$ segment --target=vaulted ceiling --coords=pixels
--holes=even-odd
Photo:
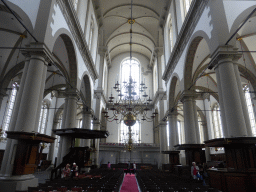
[[[100,41],[102,46],[107,46],[110,57],[113,58],[117,55],[126,52],[130,52],[130,33],[131,25],[127,22],[131,17],[131,0],[94,0],[93,2],[96,13],[102,33]],[[162,32],[160,28],[163,24],[170,1],[166,0],[133,0],[132,5],[132,18],[136,20],[132,27],[132,51],[142,54],[150,59],[155,47],[161,46],[163,42],[159,42],[159,38],[161,40]]]

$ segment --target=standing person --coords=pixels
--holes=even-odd
[[[135,160],[133,164],[133,169],[135,175],[136,168],[136,165]]]
[[[111,169],[111,165],[109,161],[107,165],[108,169]]]
[[[193,179],[197,179],[197,175],[199,170],[199,167],[195,165],[197,164],[194,162],[192,162],[191,170],[191,174],[193,178]]]

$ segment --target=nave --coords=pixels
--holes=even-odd
[[[76,178],[63,178],[55,179],[51,180],[47,179],[44,181],[42,180],[38,187],[29,187],[27,192],[37,192],[41,191],[48,192],[56,191],[61,192],[73,191],[84,192],[147,192],[219,192],[219,190],[213,188],[208,185],[208,180],[206,181],[207,185],[203,185],[202,181],[198,180],[196,181],[191,178],[189,172],[189,175],[177,175],[176,173],[166,172],[160,171],[155,169],[147,170],[139,169],[141,170],[136,170],[136,173],[125,173],[123,169],[109,169],[101,168],[99,169],[92,170],[88,173],[80,175]],[[46,173],[40,173],[45,175]]]

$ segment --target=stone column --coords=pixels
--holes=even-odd
[[[158,79],[158,91],[163,91],[163,86],[164,82],[163,84],[162,73],[162,59],[163,51],[163,47],[157,47],[155,50],[157,59],[157,63]]]
[[[103,90],[104,86],[103,84],[104,80],[103,81],[104,75],[104,63],[105,55],[107,51],[107,47],[105,46],[100,46],[98,49],[98,53],[100,58],[99,65],[99,74],[98,85],[97,90]]]
[[[28,56],[25,61],[25,65],[24,67],[22,76],[19,89],[18,90],[14,106],[12,116],[9,127],[9,131],[14,131],[15,129],[16,122],[19,111],[20,104],[24,87],[25,83],[26,76],[29,65],[30,59]],[[12,169],[12,165],[10,165],[11,159],[13,157],[12,152],[13,154],[14,145],[18,143],[18,141],[16,140],[11,139],[7,139],[7,144],[5,150],[5,151],[9,151],[9,153],[5,153],[3,158],[0,175],[7,176],[11,176]]]
[[[65,106],[63,116],[62,128],[60,129],[76,128],[77,126],[76,118],[77,112],[77,94],[75,89],[68,89],[66,92]],[[74,143],[71,142],[73,142],[71,137],[67,136],[61,136],[58,154],[58,163],[59,165],[62,161],[64,156],[68,154],[70,150],[70,149]]]
[[[218,88],[219,101],[220,111],[221,120],[223,133],[223,137],[227,137],[228,136],[228,132],[226,120],[225,110],[223,100],[223,96],[222,92],[221,83],[219,83],[217,88]],[[220,79],[219,71],[218,73],[217,71],[220,69],[216,68],[215,71],[216,71],[216,76],[217,82],[218,82],[222,81]],[[213,136],[214,138],[214,135]]]
[[[199,130],[198,117],[197,109],[196,100],[193,99],[192,102],[193,100],[193,105],[194,113],[193,113],[195,117],[194,116],[195,126],[196,133],[197,143],[200,143],[200,134]]]
[[[48,155],[48,160],[51,160],[53,165],[54,161],[53,163],[54,159],[53,159],[56,143],[57,142],[58,142],[56,138],[55,141],[55,142],[50,144]],[[56,129],[59,122],[58,121],[54,121],[53,124],[52,129]],[[55,137],[56,137],[56,136],[52,131],[52,135],[50,136]]]
[[[169,143],[170,141],[169,146],[169,150],[174,150],[174,146],[178,144],[179,143],[178,140],[178,136],[177,132],[178,134],[177,125],[177,118],[178,112],[177,114],[177,109],[174,110],[174,111],[170,113],[169,120]]]
[[[205,155],[203,151],[202,150],[203,145],[201,144],[200,144],[199,140],[198,117],[197,115],[196,104],[195,100],[197,96],[195,91],[184,91],[183,95],[181,97],[183,104],[184,117],[185,137],[186,142],[183,144],[175,148],[181,150],[185,150],[186,158],[186,164],[190,166],[193,161],[199,162],[202,163],[205,161]]]
[[[199,143],[197,137],[196,123],[198,124],[198,121],[197,116],[194,115],[195,111],[195,106],[194,108],[195,103],[195,99],[196,97],[195,92],[191,91],[185,91],[182,96],[183,107],[184,115],[184,124],[185,136],[186,144],[197,144]]]
[[[239,137],[248,136],[247,129],[246,120],[244,114],[243,106],[245,102],[241,102],[242,99],[239,90],[236,73],[235,70],[236,67],[234,63],[236,61],[241,57],[241,54],[238,54],[236,49],[231,46],[224,46],[219,48],[215,53],[212,58],[211,64],[217,66],[215,67],[216,75],[218,76],[217,80],[218,84],[218,88],[219,94],[221,93],[220,97],[222,98],[223,102],[220,102],[221,108],[225,110],[225,118],[226,122],[227,130],[225,137]]]
[[[246,125],[247,133],[249,137],[252,137],[253,136],[251,126],[248,110],[248,109],[245,97],[245,92],[244,94],[243,88],[241,82],[240,72],[239,71],[238,66],[236,63],[234,66],[235,75],[236,75],[237,84],[239,92],[242,108],[243,110],[244,118]]]
[[[91,130],[91,126],[92,116],[91,112],[89,111],[85,108],[83,108],[82,115],[82,129],[87,129]],[[83,147],[87,147],[86,146],[90,147],[90,139],[82,139],[80,144],[82,148]]]
[[[153,131],[154,129],[154,142],[155,144],[159,144],[160,143],[159,140],[159,128],[158,127],[154,127]]]
[[[207,125],[208,137],[206,138],[210,139],[212,139],[215,137],[212,134],[212,129],[213,131],[212,124],[212,117],[210,103],[210,94],[208,93],[203,93],[202,98],[203,98],[204,108],[205,112],[204,112],[206,119]],[[205,140],[206,142],[206,139]]]
[[[12,119],[9,130],[13,131],[34,132],[37,122],[38,124],[37,113],[42,109],[37,107],[42,101],[42,94],[41,90],[44,90],[48,62],[50,62],[50,58],[51,54],[42,44],[38,43],[33,43],[25,50],[20,51],[27,57],[24,68],[19,91],[18,91],[14,108]],[[22,191],[26,190],[28,186],[37,186],[38,181],[33,174],[22,175],[18,175],[12,176],[15,158],[16,158],[16,149],[25,143],[23,140],[14,140],[8,139],[6,148],[6,152],[3,159],[1,172],[0,175],[0,191],[5,190],[11,185],[16,185],[16,191]],[[9,181],[6,184],[7,179]],[[21,145],[16,145],[19,143]]]
[[[43,89],[44,91],[46,76],[47,64],[43,55],[32,55],[30,61],[26,76],[25,84],[23,89],[23,93],[20,102],[19,112],[17,118],[15,127],[15,131],[22,131],[31,132],[35,131],[36,124],[37,126],[38,124],[38,117],[37,115],[38,111],[41,111],[41,107],[42,97],[43,96],[39,94],[42,94],[41,90]],[[39,105],[40,103],[40,107],[38,107]]]
[[[96,148],[95,155],[95,164],[98,168],[99,164],[99,143],[100,139],[95,139],[95,150]],[[100,130],[100,127],[101,125],[99,121],[95,121],[94,123],[93,121],[93,130]]]
[[[210,135],[208,133],[207,122],[202,122],[202,126],[204,135],[204,141],[210,140],[209,139],[208,135]],[[206,162],[211,161],[210,152],[210,148],[209,147],[205,147],[205,152]]]
[[[166,126],[167,128],[166,122],[161,121],[158,126],[159,127],[160,137],[160,147],[161,159],[161,164],[165,164],[168,163],[168,155],[166,154],[162,154],[161,152],[163,151],[167,151],[167,141]]]

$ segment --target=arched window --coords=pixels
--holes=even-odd
[[[5,113],[3,127],[3,131],[4,131],[3,137],[6,138],[7,134],[5,132],[8,131],[10,123],[10,122],[12,115],[14,106],[17,93],[17,89],[19,86],[17,82],[14,82],[12,85],[12,90],[10,96],[9,94],[9,98],[7,102],[7,107]]]
[[[48,112],[48,107],[46,103],[44,102],[43,102],[40,114],[38,129],[38,132],[44,134],[45,132],[46,125]]]
[[[153,97],[154,95],[157,91],[158,85],[158,81],[157,68],[157,63],[154,67],[154,85],[153,83],[154,87],[154,92]]]
[[[133,143],[141,143],[141,135],[140,122],[136,122],[131,128],[132,138]],[[129,134],[127,133],[129,133],[128,126],[125,125],[123,121],[121,122],[120,133],[120,140],[119,138],[120,143],[127,143],[129,138]]]
[[[255,118],[253,107],[252,101],[251,98],[250,91],[249,93],[250,90],[248,85],[244,85],[243,88],[245,93],[245,97],[247,105],[249,115],[251,127],[253,136],[256,136]]]
[[[223,133],[221,121],[220,110],[219,105],[216,103],[213,107],[212,111],[213,119],[214,135],[215,138],[223,138]]]
[[[135,87],[135,91],[137,94],[141,93],[139,92],[140,76],[140,66],[139,62],[135,59],[130,60],[130,58],[128,58],[123,61],[121,65],[121,78],[122,82],[129,82],[130,73],[133,80],[133,81],[137,82],[137,87]],[[127,94],[125,88],[124,88],[121,90],[123,95],[128,96],[128,92]],[[137,95],[138,96],[139,98],[139,95]]]
[[[62,124],[63,110],[62,112],[59,116],[58,119],[58,123],[56,127],[56,129],[61,129],[62,125]],[[60,136],[57,136],[56,147],[59,147],[60,140]]]
[[[203,143],[204,141],[204,134],[203,130],[202,121],[200,116],[198,116],[198,125],[199,129],[200,143]]]
[[[185,17],[190,7],[192,0],[183,0],[184,13]]]
[[[169,34],[170,46],[170,50],[172,50],[173,44],[173,29],[172,18],[170,18],[169,25]]]
[[[166,131],[167,137],[167,146],[169,146],[170,142],[170,138],[169,135],[170,137],[169,133],[170,134],[169,130],[170,128],[169,121],[167,121],[167,127]]]
[[[90,27],[89,38],[88,45],[90,51],[92,47],[93,34],[94,28],[94,21],[92,16],[91,18],[91,22]]]
[[[185,142],[185,138],[184,129],[181,121],[179,120],[178,119],[177,124],[178,137],[179,141],[178,140],[179,144],[184,144]]]

